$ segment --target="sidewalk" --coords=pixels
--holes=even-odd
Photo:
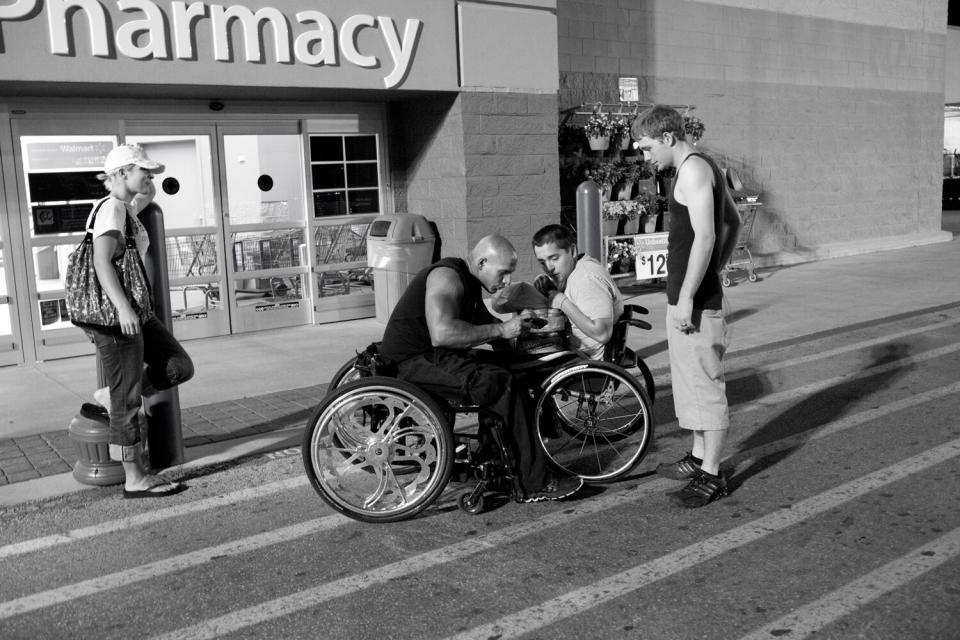
[[[196,377],[179,390],[187,468],[194,468],[299,445],[303,426],[322,397],[331,376],[356,350],[381,337],[383,325],[372,318],[360,320],[190,341],[184,344],[196,363]],[[742,273],[734,274],[734,286],[725,290],[731,305],[731,354],[768,344],[904,313],[960,302],[960,213],[944,212],[944,226],[955,234],[952,242],[946,232],[937,242],[758,271],[759,281],[750,284]],[[72,418],[95,387],[94,357],[88,356],[0,369],[0,434],[0,507],[91,488],[76,481],[70,472],[78,454],[66,430]],[[656,375],[668,369],[663,323],[666,301],[661,288],[624,286],[627,301],[648,307],[653,331],[631,330],[629,345],[640,353]]]

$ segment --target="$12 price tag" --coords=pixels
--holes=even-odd
[[[668,232],[637,235],[634,239],[636,251],[636,278],[640,280],[662,278],[667,276],[667,244]]]

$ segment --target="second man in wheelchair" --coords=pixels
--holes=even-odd
[[[544,272],[535,280],[534,285],[539,292],[546,296],[552,307],[563,312],[570,322],[569,345],[598,360],[603,358],[605,346],[611,339],[615,323],[624,311],[624,304],[621,293],[604,266],[590,256],[578,255],[576,237],[570,229],[558,224],[550,224],[537,231],[532,240],[534,252]]]
[[[526,329],[531,321],[521,313],[504,323],[493,317],[484,304],[482,290],[494,295],[509,284],[517,262],[517,253],[512,244],[500,235],[483,237],[470,252],[467,259],[445,258],[424,269],[408,285],[389,318],[380,347],[381,355],[397,368],[397,377],[451,401],[480,405],[493,413],[501,423],[506,446],[514,458],[517,498],[521,503],[560,499],[572,495],[582,486],[582,479],[555,475],[548,470],[544,452],[537,442],[532,418],[533,408],[529,389],[509,370],[517,356],[511,349],[498,349]],[[474,348],[488,344],[494,345],[494,350]]]

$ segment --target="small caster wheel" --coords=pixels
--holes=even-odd
[[[463,511],[475,515],[482,513],[484,511],[485,501],[483,494],[478,495],[475,499],[471,501],[472,491],[462,493],[458,498],[458,506]]]
[[[731,286],[731,282],[730,278],[724,275],[721,279],[721,283],[723,287],[729,287]]]
[[[757,279],[757,275],[753,272],[748,273],[748,278],[749,282],[756,282],[758,278]]]

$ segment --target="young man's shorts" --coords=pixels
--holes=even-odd
[[[696,329],[690,333],[683,333],[674,326],[675,306],[667,305],[666,323],[674,405],[680,428],[707,431],[722,430],[729,428],[729,415],[722,358],[727,347],[727,329],[722,310],[694,310],[692,321]]]

